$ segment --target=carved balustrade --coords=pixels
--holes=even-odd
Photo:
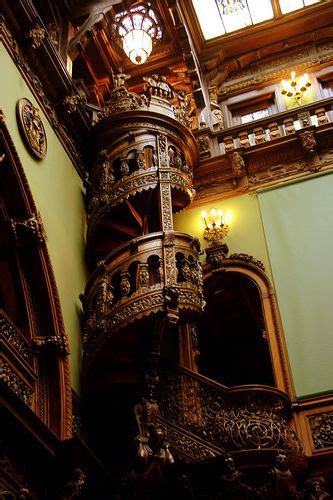
[[[91,237],[102,218],[115,206],[143,191],[156,188],[160,182],[168,182],[172,189],[176,189],[181,195],[182,204],[186,206],[192,201],[195,192],[192,186],[193,173],[191,168],[187,162],[183,153],[170,137],[165,137],[167,151],[165,162],[161,162],[161,155],[156,154],[162,141],[155,135],[144,132],[136,140],[135,149],[133,145],[124,147],[115,155],[109,156],[106,151],[102,151],[97,159],[90,189],[91,193],[88,208],[88,225],[89,229],[88,238]]]
[[[102,343],[112,334],[124,326],[151,314],[161,312],[168,312],[170,308],[177,319],[181,315],[195,315],[202,311],[203,304],[202,285],[202,274],[201,265],[198,259],[199,243],[189,235],[171,231],[153,233],[140,237],[120,246],[109,254],[93,274],[88,282],[83,301],[84,305],[86,318],[84,343],[87,351],[91,345]]]
[[[238,450],[272,448],[288,451],[303,452],[296,434],[290,426],[291,410],[291,402],[286,394],[274,388],[254,385],[227,388],[207,378],[180,367],[172,369],[168,366],[161,369],[160,376],[160,392],[159,405],[161,424],[170,428],[169,439],[171,447],[177,448],[178,444],[172,442],[172,435],[181,435],[181,430],[191,434],[192,440],[207,444],[207,449],[229,452]]]
[[[221,154],[229,153],[238,148],[249,148],[257,145],[271,142],[287,136],[291,136],[297,134],[299,130],[312,126],[317,127],[328,124],[333,120],[330,114],[333,102],[333,98],[328,98],[304,106],[295,108],[243,124],[228,128],[218,132],[205,129],[201,130],[196,133],[200,148],[200,156],[203,158],[207,156],[217,156]]]

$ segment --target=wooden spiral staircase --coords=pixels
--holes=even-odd
[[[279,450],[284,454],[290,452],[300,456],[301,450],[296,434],[289,426],[291,407],[289,397],[277,389],[261,386],[242,386],[229,389],[195,372],[194,362],[187,362],[185,353],[192,349],[192,326],[204,308],[202,272],[198,256],[200,249],[199,241],[190,235],[173,231],[173,214],[189,205],[194,195],[192,184],[193,174],[199,159],[198,146],[188,126],[187,116],[181,102],[178,108],[172,105],[172,91],[152,86],[147,88],[147,98],[128,91],[120,80],[113,91],[95,126],[94,161],[89,180],[88,205],[88,256],[92,271],[82,299],[85,313],[83,370],[85,391],[92,410],[92,426],[99,427],[95,430],[105,455],[112,456],[111,463],[125,461],[137,433],[138,455],[146,468],[143,477],[157,459],[157,470],[178,460],[181,464],[198,464],[226,457],[227,453],[254,453],[251,459],[257,469],[268,464],[273,467]],[[169,361],[161,363],[161,356]],[[283,464],[277,471],[283,473]],[[182,346],[179,354],[179,340]]]

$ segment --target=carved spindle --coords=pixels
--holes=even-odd
[[[255,140],[255,144],[259,144],[264,143],[266,142],[265,131],[263,128],[264,127],[257,127],[253,129],[253,132]]]
[[[292,117],[289,117],[285,119],[284,118],[283,122],[285,133],[285,135],[290,135],[295,133],[295,130],[294,121]]]
[[[139,273],[139,286],[140,288],[144,288],[149,287],[150,281],[149,277],[148,264],[140,264]]]
[[[180,170],[182,169],[182,162],[181,155],[179,151],[176,151],[174,157],[174,166]]]
[[[146,164],[144,154],[142,151],[138,151],[137,154],[137,165],[139,170],[142,170],[146,168]]]
[[[170,146],[168,149],[168,157],[169,167],[173,167],[175,166],[174,161],[175,157],[175,153],[174,149]]]
[[[225,136],[223,139],[225,148],[225,153],[229,152],[233,150],[234,150],[234,143],[233,138],[230,134],[229,136]]]
[[[271,141],[272,140],[276,139],[281,137],[281,135],[278,124],[277,122],[273,122],[268,125],[269,133]]]
[[[306,111],[307,112],[302,112],[298,113],[298,119],[302,128],[303,128],[307,127],[311,125],[311,118],[310,113]]]
[[[242,131],[238,133],[240,147],[249,147],[250,145],[248,133],[248,131]]]
[[[317,117],[318,122],[318,126],[325,124],[329,122],[328,117],[327,119],[325,108],[319,108],[315,110],[315,113]]]
[[[123,177],[127,177],[129,175],[130,171],[127,159],[126,158],[122,158],[121,161],[121,165],[120,170],[122,178]]]
[[[131,289],[129,278],[130,275],[129,272],[125,271],[124,270],[121,274],[121,279],[120,286],[121,296],[124,297],[128,296],[130,292],[130,287]]]

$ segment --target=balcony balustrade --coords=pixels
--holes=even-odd
[[[85,310],[86,318],[84,341],[85,349],[91,351],[90,346],[103,343],[112,334],[126,325],[154,313],[165,312],[171,320],[177,321],[180,315],[191,317],[201,312],[203,305],[201,264],[198,259],[199,244],[197,240],[186,234],[170,231],[153,233],[140,237],[120,246],[109,254],[100,264],[92,275],[87,285],[83,301]]]
[[[332,119],[329,112],[332,110],[333,98],[328,98],[313,103],[281,112],[258,120],[235,126],[216,132],[205,129],[195,133],[200,145],[207,143],[205,148],[201,147],[201,157],[214,156],[230,153],[239,148],[247,149],[262,144],[268,143],[297,134],[297,131],[311,126],[318,127],[331,123]],[[210,155],[206,152],[209,149]],[[203,141],[206,136],[207,140]],[[209,148],[208,146],[207,141],[209,141]]]
[[[181,455],[188,453],[193,454],[192,459],[202,459],[203,449],[210,450],[211,455],[240,450],[278,449],[290,452],[302,453],[302,448],[295,432],[290,426],[291,414],[291,403],[289,397],[284,393],[272,387],[255,385],[239,386],[228,388],[212,380],[181,367],[162,367],[159,374],[159,424],[165,428],[171,448],[175,449]],[[186,450],[182,449],[182,439],[179,437],[186,433],[187,440],[196,444]]]

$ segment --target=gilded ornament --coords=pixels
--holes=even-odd
[[[27,147],[31,154],[39,159],[45,158],[47,151],[47,139],[45,129],[39,114],[39,111],[28,99],[24,98],[18,101],[17,106],[17,119],[20,130]]]

